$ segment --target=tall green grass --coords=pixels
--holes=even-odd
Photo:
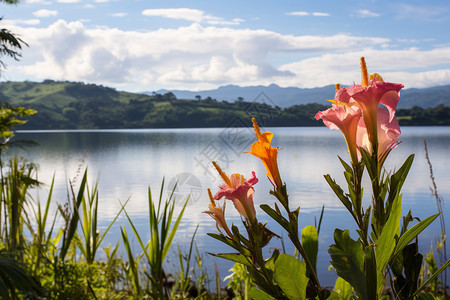
[[[44,299],[89,299],[168,298],[183,294],[169,283],[175,281],[175,276],[166,272],[164,264],[180,224],[186,205],[175,215],[175,203],[173,193],[164,199],[164,180],[158,198],[154,199],[149,187],[148,196],[150,241],[144,242],[131,217],[126,211],[127,200],[111,222],[101,232],[99,225],[100,197],[98,188],[99,178],[90,185],[87,170],[85,170],[77,187],[69,181],[67,199],[56,199],[54,193],[55,177],[50,183],[47,196],[43,202],[37,197],[31,197],[32,191],[44,186],[37,179],[37,171],[36,166],[15,156],[2,171],[0,207],[0,295],[2,299],[25,297],[40,297]],[[124,212],[132,232],[130,237],[125,227],[121,228],[121,239],[113,246],[103,244],[106,237],[118,218]],[[177,274],[184,274],[186,281],[193,281],[190,274],[182,268]],[[138,240],[140,250],[135,254],[131,240]],[[99,259],[98,251],[103,251],[103,259]],[[202,278],[199,288],[203,288],[205,282]],[[202,262],[201,258],[196,258],[197,265]],[[204,299],[212,297],[204,295]]]

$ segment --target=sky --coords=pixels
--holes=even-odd
[[[450,1],[380,0],[355,1],[251,0],[239,1],[193,0],[189,1],[129,0],[21,0],[17,6],[0,3],[0,28],[5,28],[18,35],[29,45],[23,49],[21,61],[0,57],[8,66],[1,74],[0,81],[23,81],[64,80],[99,84],[130,92],[153,91],[168,89],[205,90],[231,84],[246,86],[276,84],[283,87],[313,88],[337,83],[348,85],[360,82],[359,61],[361,56],[366,57],[369,73],[378,72],[386,81],[403,83],[406,88],[422,88],[432,86],[450,84]]]

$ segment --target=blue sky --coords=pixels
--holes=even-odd
[[[29,45],[23,52],[23,58],[18,62],[2,57],[9,67],[1,75],[1,80],[19,81],[23,80],[40,81],[45,79],[77,81],[100,84],[128,91],[154,91],[161,88],[197,90],[215,88],[221,85],[234,84],[244,86],[277,84],[284,87],[291,86],[306,88],[318,87],[336,83],[349,84],[359,81],[359,57],[365,55],[370,72],[379,72],[386,81],[403,82],[406,88],[450,84],[450,1],[369,1],[175,1],[113,0],[22,0],[17,7],[0,3],[2,19],[0,26],[20,35]]]

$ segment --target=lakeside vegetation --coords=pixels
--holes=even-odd
[[[178,248],[178,261],[172,274],[166,272],[164,262],[169,251],[174,248],[173,241],[184,212],[174,215],[174,198],[153,197],[149,188],[148,207],[149,240],[145,239],[146,233],[139,232],[127,212],[126,204],[129,200],[123,201],[116,217],[105,230],[100,231],[98,225],[99,200],[98,181],[89,182],[86,170],[67,182],[67,200],[55,199],[53,195],[54,179],[50,184],[48,195],[44,201],[30,196],[32,191],[42,187],[36,167],[33,163],[15,156],[8,158],[1,154],[13,143],[14,132],[10,127],[27,125],[23,119],[40,115],[35,110],[3,105],[0,109],[0,170],[0,297],[4,299],[223,299],[372,299],[394,295],[397,299],[426,298],[443,299],[447,298],[445,271],[450,265],[450,260],[446,260],[445,226],[438,242],[443,246],[437,250],[440,260],[435,260],[433,250],[423,256],[418,251],[416,236],[438,217],[441,212],[412,225],[412,211],[401,221],[401,188],[413,161],[412,154],[395,173],[387,175],[378,171],[378,154],[372,155],[361,147],[362,159],[352,163],[353,168],[341,159],[347,177],[349,192],[345,193],[328,174],[326,180],[357,222],[360,238],[352,241],[349,231],[336,229],[334,233],[335,243],[328,248],[332,265],[338,276],[334,287],[321,286],[316,266],[323,209],[318,223],[299,230],[299,208],[294,210],[289,203],[287,190],[277,166],[278,149],[271,146],[272,132],[261,132],[255,119],[252,119],[257,139],[248,152],[263,161],[274,189],[269,193],[275,196],[280,206],[260,205],[261,209],[282,226],[298,253],[293,255],[276,250],[266,259],[262,251],[272,237],[280,236],[258,221],[253,202],[253,186],[258,180],[254,172],[248,180],[236,172],[229,177],[213,162],[225,183],[214,197],[208,188],[211,203],[207,212],[217,223],[218,233],[207,233],[239,252],[212,254],[221,259],[228,259],[235,263],[224,290],[216,265],[216,272],[206,272],[201,253],[197,250],[194,239],[197,231],[192,232],[192,240],[187,254]],[[362,210],[362,176],[366,169],[377,188],[376,205],[386,204],[388,208],[379,219],[372,217],[371,209]],[[242,117],[247,118],[249,108],[255,109],[254,113],[272,121],[280,117],[278,108],[239,101],[220,105],[241,108]],[[246,233],[233,224],[229,230],[219,200],[223,195],[234,204],[240,214]],[[129,223],[121,227],[121,234],[115,245],[105,245],[104,238],[119,215],[124,215]],[[167,95],[152,95],[167,106],[176,107],[184,102]],[[313,111],[324,106],[313,104],[297,107],[304,113],[303,106]],[[393,275],[397,278],[386,290],[387,277]],[[99,259],[99,252],[104,252],[105,259]],[[138,242],[137,250],[132,244],[133,239]],[[220,103],[208,98],[207,103]],[[356,260],[356,264],[347,264],[349,260]],[[49,209],[56,204],[57,210]],[[241,201],[241,207],[234,202]]]
[[[318,280],[306,275],[305,264],[293,256],[276,250],[264,265],[273,281],[261,283],[257,273],[262,262],[252,265],[235,253],[220,253],[215,255],[235,262],[225,288],[221,287],[222,279],[217,272],[206,272],[201,253],[197,249],[194,240],[197,230],[192,233],[192,239],[189,249],[178,249],[178,261],[172,274],[166,272],[164,263],[166,255],[177,246],[172,243],[183,214],[174,215],[174,198],[154,197],[149,189],[148,205],[149,209],[148,221],[151,239],[146,241],[147,233],[138,231],[127,212],[125,199],[116,217],[105,230],[100,231],[98,225],[99,200],[98,181],[89,182],[85,171],[68,181],[67,199],[56,199],[53,195],[54,180],[50,182],[47,196],[42,199],[32,197],[34,190],[42,188],[44,183],[40,182],[36,166],[25,159],[0,155],[1,174],[0,185],[0,298],[5,299],[270,299],[267,293],[285,295],[278,299],[299,299],[296,294],[301,292],[301,299],[316,299]],[[415,260],[414,269],[410,270],[405,267],[406,282],[396,282],[396,289],[403,290],[402,286],[413,280],[419,284],[398,299],[409,299],[412,292],[422,297],[434,295],[434,299],[445,299],[445,288],[437,275],[450,265],[449,260],[443,266],[434,257],[434,252],[430,251],[423,259]],[[297,218],[299,210],[290,210],[285,185],[273,193],[292,217],[287,221],[279,209],[273,210],[267,205],[260,206],[286,229],[295,245],[303,250],[302,254],[312,259],[314,270],[317,259],[318,239],[323,210],[318,225],[311,225],[298,232]],[[254,255],[253,251],[247,251],[245,247],[254,243],[265,243],[275,235],[261,223],[244,223],[250,237],[256,232],[265,233],[251,242],[239,232],[236,226],[232,226],[234,238],[230,239],[222,234],[210,233],[209,235],[239,249],[243,256]],[[2,142],[0,148],[1,155],[9,146],[15,133],[9,129],[11,125],[25,125],[17,117],[31,117],[36,111],[14,108],[2,107],[0,123]],[[336,265],[336,256],[331,257],[339,276],[334,287],[321,287],[320,299],[351,299],[361,292],[353,288],[355,282],[343,280],[345,273],[338,273],[342,265]],[[417,252],[417,243],[413,241],[415,234],[436,218],[438,213],[401,234],[405,248],[403,255]],[[125,216],[128,222],[127,226],[121,226],[121,233],[115,244],[104,244],[104,238],[119,215]],[[403,182],[407,173],[404,166],[392,176]],[[281,185],[281,176],[271,174],[275,185]],[[220,207],[210,205],[208,213],[217,214]],[[400,206],[394,204],[393,209],[400,220]],[[259,156],[258,147],[251,147],[253,155]],[[298,281],[293,280],[289,272],[296,272]],[[252,231],[254,226],[262,226],[263,230]],[[394,188],[397,198],[401,189]],[[389,236],[394,229],[399,227],[390,226]],[[377,282],[373,275],[368,282]],[[261,139],[269,133],[259,133]],[[333,250],[342,251],[335,244]],[[408,226],[403,223],[402,233]],[[363,255],[358,251],[358,260]],[[56,205],[56,211],[49,208]],[[259,252],[262,247],[255,245]],[[296,289],[290,289],[291,283]],[[333,183],[333,190],[338,187]],[[350,240],[355,246],[356,241]]]
[[[322,104],[313,103],[282,108],[265,103],[251,102],[240,99],[234,102],[221,101],[209,97],[192,100],[177,99],[173,93],[147,95],[121,92],[114,89],[97,85],[72,82],[60,82],[48,80],[41,83],[31,82],[8,82],[0,84],[0,101],[4,101],[14,106],[21,106],[34,109],[40,113],[29,117],[29,122],[21,128],[26,129],[110,129],[133,128],[193,128],[224,127],[229,126],[237,117],[241,120],[249,120],[252,116],[264,121],[264,126],[273,127],[324,126],[319,122],[314,119],[316,112],[327,108],[325,99],[318,99]],[[450,126],[450,106],[440,105],[433,108],[426,108],[414,107],[410,109],[397,109],[397,115],[401,126]],[[242,126],[250,126],[250,124],[241,123]]]
[[[440,196],[433,185],[439,212],[415,224],[411,210],[402,218],[402,188],[414,159],[414,154],[410,155],[398,170],[384,170],[383,164],[390,151],[398,145],[399,124],[386,116],[388,110],[378,110],[383,93],[399,91],[400,84],[389,84],[379,93],[375,79],[370,83],[366,64],[362,56],[361,67],[363,97],[354,99],[359,103],[356,109],[347,110],[345,96],[330,108],[317,114],[328,127],[341,130],[346,140],[350,156],[350,164],[341,159],[347,186],[342,189],[329,174],[324,176],[330,187],[356,222],[359,238],[353,241],[348,230],[334,229],[334,244],[328,247],[332,267],[338,276],[334,289],[321,286],[316,266],[323,209],[318,224],[310,225],[299,231],[300,207],[292,209],[286,184],[282,181],[277,159],[279,147],[272,147],[272,132],[261,132],[256,119],[252,119],[257,140],[250,148],[250,154],[261,160],[267,171],[266,175],[274,188],[268,192],[277,199],[273,206],[264,204],[259,207],[283,228],[296,250],[293,255],[274,249],[268,258],[262,252],[272,238],[280,236],[258,220],[253,200],[255,190],[252,186],[258,182],[255,172],[247,179],[235,172],[229,178],[216,162],[211,161],[224,182],[215,196],[208,188],[210,202],[207,213],[214,219],[218,232],[207,234],[234,249],[237,253],[217,253],[212,255],[235,262],[233,273],[229,277],[227,299],[329,299],[447,299],[447,269],[450,265],[447,255],[445,225]],[[171,93],[140,99],[125,99],[130,95],[110,89],[91,85],[83,86],[82,91],[72,86],[62,86],[57,93],[44,95],[40,102],[32,98],[26,87],[13,87],[21,96],[13,102],[7,99],[7,89],[0,90],[0,100],[8,101],[0,106],[0,298],[5,299],[220,299],[225,296],[216,264],[215,291],[207,287],[208,277],[202,267],[202,261],[194,242],[197,228],[193,233],[188,254],[183,254],[178,246],[179,270],[172,275],[164,272],[164,263],[183,215],[187,202],[178,215],[174,217],[174,198],[162,199],[164,179],[159,198],[153,198],[149,187],[148,200],[149,240],[142,238],[126,211],[127,200],[123,203],[115,218],[102,233],[98,226],[98,180],[89,185],[87,170],[68,182],[66,203],[56,203],[52,195],[55,179],[51,182],[47,200],[43,202],[30,196],[31,190],[41,187],[35,164],[17,156],[5,158],[3,154],[13,142],[13,126],[26,126],[25,118],[39,118],[41,126],[59,124],[64,120],[92,128],[101,120],[101,126],[118,126],[118,120],[143,123],[157,119],[157,124],[173,124],[189,113],[202,112],[197,116],[186,117],[180,121],[202,120],[224,113],[215,99],[205,99],[210,105],[189,110]],[[271,120],[286,120],[281,108],[244,102],[241,98],[237,103],[221,105],[232,105],[234,119],[238,113]],[[425,256],[418,252],[418,235],[439,216],[441,223],[441,235],[437,240],[440,265],[435,261],[433,249]],[[124,213],[130,225],[121,227],[121,235],[115,247],[101,244],[117,217]],[[1,30],[0,41],[5,45],[0,52],[16,58],[22,44],[8,31]],[[222,197],[232,202],[239,213],[246,233],[233,224],[229,230],[225,214],[225,203],[220,207]],[[372,205],[363,208],[363,174],[367,172],[372,188]],[[395,110],[399,95],[395,94],[382,104]],[[102,246],[107,260],[98,260],[97,254]],[[130,242],[134,237],[139,243],[138,255]],[[318,111],[322,108],[307,106],[298,108],[298,112],[305,113],[305,107]],[[50,207],[53,202],[58,206],[53,216]],[[404,120],[413,120],[415,115],[405,114]],[[62,226],[55,226],[57,219],[62,220]],[[435,184],[430,162],[430,177]],[[4,0],[11,5],[18,0]],[[358,131],[360,121],[365,124]],[[44,113],[35,114],[40,108]]]

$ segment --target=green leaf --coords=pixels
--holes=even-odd
[[[87,177],[87,169],[86,169],[83,176],[79,189],[76,199],[74,199],[73,208],[74,209],[72,217],[69,222],[69,226],[66,233],[63,238],[63,244],[59,256],[61,260],[65,260],[64,259],[71,245],[72,241],[77,229],[79,220],[79,214],[78,212],[84,196],[84,192],[86,187]],[[73,188],[71,185],[73,196],[74,194]]]
[[[314,271],[316,271],[316,267],[318,248],[318,232],[315,226],[311,225],[306,227],[305,227],[302,232],[302,244],[305,251],[314,269]]]
[[[441,213],[437,213],[437,214],[431,216],[425,219],[417,224],[401,235],[396,246],[392,257],[394,257],[400,253],[404,247],[410,243],[414,238],[434,221],[440,214]]]
[[[329,174],[325,175],[324,176],[324,177],[330,186],[333,190],[336,195],[341,201],[348,210],[349,212],[353,214],[352,209],[352,204],[350,200],[345,196],[343,191],[341,187],[333,180]]]
[[[394,190],[394,189],[398,191],[396,192],[399,193],[404,182],[405,181],[411,167],[414,159],[414,154],[411,154],[405,161],[401,168],[390,177],[390,194],[395,191]]]
[[[371,299],[376,300],[377,298],[377,281],[384,282],[384,277],[382,273],[377,270],[377,264],[376,260],[374,247],[371,245],[364,247],[365,256],[364,259],[364,266],[365,284],[367,292],[367,299]],[[381,295],[382,290],[381,288],[380,295]]]
[[[351,299],[351,296],[354,290],[350,284],[342,278],[340,277],[338,277],[335,283],[334,291],[338,293],[340,299]]]
[[[211,255],[221,258],[229,260],[235,262],[240,263],[244,265],[249,267],[253,267],[253,266],[250,260],[243,255],[238,253],[224,253],[216,254],[208,253]]]
[[[349,230],[343,231],[337,228],[334,233],[334,239],[336,244],[330,246],[328,250],[331,257],[331,263],[336,271],[337,275],[341,277],[352,285],[358,295],[363,299],[367,299],[367,292],[365,282],[365,275],[363,270],[364,264],[364,251],[362,245],[357,241],[351,240]]]
[[[368,153],[365,149],[361,147],[360,149],[361,151],[362,160],[366,166],[367,171],[371,180],[375,180],[377,178],[378,174],[378,165],[376,161],[371,154]]]
[[[316,224],[316,218],[315,221],[315,225],[317,229],[317,233],[319,236],[320,232],[321,226],[323,218],[324,213],[325,205],[322,205],[321,213],[319,219],[318,224]]]
[[[352,167],[348,164],[339,156],[338,155],[338,159],[339,159],[341,163],[344,167],[346,171],[347,172],[352,174],[353,172],[353,171]]]
[[[265,268],[271,270],[273,272],[275,268],[275,263],[278,258],[279,254],[280,254],[278,249],[275,249],[271,257],[266,260],[265,264]]]
[[[276,299],[272,297],[268,294],[263,291],[258,289],[254,287],[252,288],[251,289],[249,295],[250,299],[257,300],[274,300]]]
[[[318,300],[322,299],[333,300],[337,300],[341,299],[339,295],[334,291],[322,290],[320,293],[320,297],[319,295],[314,298]]]
[[[444,264],[423,283],[422,284],[416,291],[413,295],[413,297],[417,295],[418,292],[425,288],[428,284],[430,282],[436,278],[437,276],[447,268],[450,267],[450,259]]]
[[[264,212],[265,212],[273,219],[279,224],[287,231],[289,232],[289,223],[280,213],[273,209],[269,206],[266,204],[260,205],[260,207]]]
[[[395,198],[391,209],[389,218],[386,223],[378,240],[375,249],[377,261],[377,270],[383,273],[395,248],[396,241],[395,236],[399,234],[399,227],[401,216],[401,194]],[[378,285],[379,287],[381,283],[379,281]]]
[[[132,252],[127,233],[125,228],[124,226],[121,230],[122,237],[127,254],[128,257],[129,267],[131,271],[130,274],[132,278],[133,287],[136,294],[139,294],[140,290],[139,272],[136,266],[138,261],[135,260],[133,255]]]
[[[169,250],[177,230],[180,223],[186,207],[189,200],[189,197],[188,197],[181,211],[178,216],[178,217],[173,225],[169,235],[165,243],[162,255],[162,260],[164,260]],[[170,209],[171,209],[171,214],[173,213],[174,209],[173,205]],[[166,225],[170,226],[170,222]],[[162,200],[161,198],[160,201]]]
[[[306,299],[306,289],[309,279],[306,275],[306,264],[289,255],[284,254],[280,254],[278,258],[275,263],[274,280],[280,287],[289,299]]]

